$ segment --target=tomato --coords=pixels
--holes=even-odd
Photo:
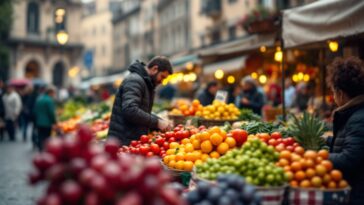
[[[261,140],[264,142],[268,142],[269,138],[270,140],[270,135],[267,133],[260,133],[262,134],[258,134],[258,136],[260,139]]]
[[[143,155],[145,155],[150,151],[149,146],[145,145],[144,145],[140,147],[140,153]]]
[[[175,133],[173,131],[169,131],[165,133],[165,137],[168,139],[172,137],[175,137]]]
[[[282,136],[280,132],[274,132],[271,134],[271,138],[276,139],[282,138]]]
[[[164,142],[163,144],[163,148],[166,150],[170,149],[169,148],[169,143],[168,142]]]
[[[132,147],[136,147],[138,145],[138,141],[134,140],[130,142],[132,143],[130,144]]]
[[[159,154],[160,152],[160,148],[158,144],[152,143],[150,147],[150,151],[151,151],[155,154]]]
[[[239,129],[235,129],[231,131],[232,136],[235,140],[238,146],[240,146],[247,140],[248,134],[245,130]]]
[[[203,125],[201,125],[198,129],[201,131],[206,130],[206,127]]]
[[[176,127],[175,127],[173,131],[176,132],[180,131],[181,129],[182,128],[178,126]]]
[[[171,142],[175,142],[177,140],[173,137],[169,138],[168,142],[171,143]]]
[[[276,139],[273,139],[273,138],[269,140],[268,143],[270,145],[274,146],[274,147],[278,145],[278,141],[277,143]]]
[[[163,144],[165,141],[165,139],[159,136],[158,138],[157,136],[157,140],[156,138],[155,143],[159,145],[159,146],[163,146]]]
[[[142,135],[140,138],[141,143],[148,143],[149,139],[150,138],[146,135]]]
[[[145,155],[148,157],[153,157],[154,156],[153,152],[149,152]]]
[[[290,151],[291,152],[295,151],[294,150],[294,147],[290,145],[289,144],[286,148],[286,150]]]
[[[282,140],[284,139],[280,138],[276,140],[278,144],[282,143],[284,141]]]
[[[181,131],[182,133],[181,132],[182,138],[183,139],[190,137],[190,132],[187,130]]]
[[[167,154],[166,153],[165,151],[161,151],[159,155],[162,157],[163,157]]]
[[[295,147],[301,146],[299,144],[299,143],[296,142],[292,145]]]
[[[288,137],[288,138],[283,139],[283,142],[286,146],[291,145],[292,146],[295,142],[293,138],[292,137]]]

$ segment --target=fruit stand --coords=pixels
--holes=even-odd
[[[108,140],[104,143],[94,143],[102,138],[98,134],[104,131],[106,136],[110,113],[107,111],[87,121],[90,128],[81,125],[85,116],[75,116],[67,122],[74,125],[65,138],[54,138],[46,145],[46,151],[35,157],[33,163],[36,169],[30,176],[30,183],[46,180],[50,182],[47,194],[41,201],[57,200],[69,204],[82,204],[86,200],[97,200],[101,204],[261,204],[265,205],[282,204],[311,204],[307,201],[317,204],[347,204],[351,189],[339,170],[334,169],[328,158],[329,154],[321,137],[325,130],[323,122],[308,114],[292,118],[285,124],[263,122],[249,110],[239,110],[234,106],[215,101],[212,105],[203,106],[195,99],[189,104],[180,104],[168,114],[172,116],[199,118],[198,123],[178,124],[172,130],[165,132],[156,131],[140,136],[128,145],[120,146],[116,140]],[[218,121],[218,124],[208,124],[209,121]],[[69,173],[64,177],[60,177],[60,173]],[[184,184],[182,189],[174,183]],[[68,188],[74,191],[69,193]]]

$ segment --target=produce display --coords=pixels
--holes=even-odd
[[[181,205],[186,204],[174,189],[167,187],[171,179],[169,175],[162,168],[158,159],[145,159],[140,156],[134,156],[126,154],[118,155],[119,143],[115,140],[110,140],[106,142],[102,148],[100,145],[90,144],[93,137],[92,131],[86,127],[81,127],[78,132],[76,137],[52,138],[47,144],[45,149],[46,151],[36,155],[33,160],[34,167],[36,168],[30,175],[29,179],[31,184],[35,184],[41,181],[48,181],[46,193],[38,202],[39,205],[62,204],[114,204],[121,205],[144,204],[152,205],[156,204],[177,205]]]
[[[188,192],[186,198],[187,202],[191,205],[215,205],[213,204],[224,205],[244,204],[248,205],[252,204],[257,205],[261,204],[261,198],[257,195],[254,187],[245,183],[244,179],[237,175],[220,175],[217,179],[217,184],[215,185],[202,181],[198,182],[195,190]]]
[[[167,150],[166,155],[163,159],[164,164],[170,168],[173,169],[188,171],[192,171],[194,165],[198,165],[203,163],[209,158],[218,158],[228,152],[229,150],[242,145],[246,141],[247,137],[247,133],[241,130],[233,130],[231,133],[227,134],[225,130],[219,127],[213,127],[207,130],[202,131],[193,135],[189,138],[183,139],[180,143],[174,142],[170,143],[170,149]]]
[[[312,150],[303,151],[305,150],[301,147],[298,147],[292,152],[287,150],[283,150],[280,154],[279,160],[277,165],[283,167],[289,180],[292,187],[313,188],[332,189],[341,188],[345,188],[349,185],[342,177],[342,173],[338,170],[333,169],[332,162],[328,160],[329,154],[328,150],[321,150],[317,152]]]
[[[208,159],[204,164],[196,166],[196,172],[198,177],[210,180],[216,180],[220,174],[236,174],[244,177],[248,183],[259,186],[265,186],[267,187],[284,185],[287,181],[283,168],[279,167],[275,165],[279,158],[279,153],[275,151],[274,147],[266,145],[266,144],[258,139],[249,139],[242,147],[241,149],[234,149],[218,159]]]
[[[166,152],[169,148],[171,143],[176,143],[188,138],[192,135],[200,131],[201,130],[205,129],[203,126],[196,128],[192,126],[188,126],[178,125],[173,131],[169,131],[165,133],[159,132],[154,132],[147,135],[142,135],[138,141],[133,140],[129,146],[122,146],[119,151],[128,153],[144,155],[149,157],[153,156],[157,156],[164,157],[166,154]]]
[[[193,100],[191,104],[192,105],[189,105],[185,103],[181,103],[178,107],[178,108],[173,109],[169,114],[173,115],[196,116],[204,119],[211,120],[237,120],[241,114],[240,110],[233,104],[226,104],[226,103],[215,100],[213,101],[212,105],[202,106],[198,100]]]

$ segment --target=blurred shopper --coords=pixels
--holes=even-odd
[[[310,98],[310,96],[308,92],[308,89],[307,84],[302,82],[302,83],[297,84],[296,88],[296,92],[297,92],[295,100],[294,105],[298,110],[302,112],[305,111],[308,107],[308,102]]]
[[[30,97],[29,104],[28,106],[30,107],[32,111],[31,113],[30,120],[33,126],[32,127],[32,137],[31,135],[33,147],[34,149],[38,148],[39,141],[37,128],[35,118],[35,114],[34,110],[35,108],[35,104],[39,96],[40,96],[45,92],[46,88],[44,85],[35,85],[33,91]]]
[[[218,90],[218,83],[215,81],[213,81],[208,83],[206,88],[197,96],[199,97],[197,97],[201,104],[204,106],[212,104],[212,103],[215,98],[215,96]]]
[[[240,86],[236,85],[232,85],[227,88],[228,96],[228,101],[227,99],[228,104],[232,103],[235,104],[236,98],[239,96],[240,92]]]
[[[277,105],[281,104],[282,100],[281,92],[281,88],[277,83],[273,82],[269,84],[268,89],[267,95],[267,99],[270,103],[270,104],[274,106],[279,106]]]
[[[286,79],[285,84],[285,91],[284,89],[285,95],[285,100],[284,98],[285,105],[287,108],[291,108],[293,106],[295,98],[296,98],[296,90],[292,84],[292,81],[290,79]]]
[[[108,99],[109,99],[110,95],[110,94],[109,90],[105,87],[104,87],[101,92],[101,99],[104,101]]]
[[[130,73],[124,80],[117,92],[112,110],[111,118],[108,136],[118,138],[125,145],[129,145],[131,141],[137,139],[143,134],[147,134],[150,129],[168,130],[171,126],[169,121],[161,119],[151,113],[154,98],[155,88],[169,75],[173,73],[172,66],[169,60],[166,57],[158,56],[152,59],[147,65],[138,61],[130,65],[128,69]]]
[[[16,127],[16,122],[20,114],[22,108],[22,104],[21,99],[17,92],[16,92],[14,87],[10,85],[8,85],[6,91],[7,91],[2,98],[4,106],[5,112],[5,117],[6,130],[10,139],[10,141],[15,141]]]
[[[364,163],[364,134],[363,130],[364,124],[364,63],[359,59],[355,57],[350,57],[345,59],[338,58],[327,68],[329,69],[327,81],[331,88],[334,94],[335,103],[339,106],[335,111],[333,124],[334,136],[330,148],[331,155],[330,153],[329,159],[333,162],[334,168],[341,170],[343,173],[343,178],[347,180],[352,189],[350,195],[350,205],[364,205]]]
[[[168,84],[161,89],[160,90],[159,94],[159,98],[165,100],[172,100],[174,98],[176,91],[176,90],[172,85]]]
[[[56,90],[53,86],[49,86],[43,94],[39,96],[37,100],[36,101],[34,110],[35,116],[35,122],[37,130],[38,136],[38,147],[41,152],[43,150],[43,146],[46,140],[50,137],[52,129],[52,128],[56,123],[56,109],[54,99],[56,95]]]
[[[23,137],[23,141],[25,141],[27,140],[27,136],[28,126],[31,120],[31,115],[32,109],[30,101],[32,91],[32,87],[28,85],[22,90],[21,95],[22,105],[22,109],[19,118],[19,123],[22,133]]]
[[[1,79],[0,81],[0,141],[4,140],[3,139],[5,124],[5,118],[4,120],[5,115],[5,111],[4,104],[2,98],[4,94],[5,90],[4,89],[4,83]]]
[[[238,99],[238,104],[239,108],[243,108],[250,109],[255,113],[261,115],[261,110],[264,104],[264,98],[262,93],[258,91],[257,85],[254,79],[249,76],[246,77],[241,80],[242,91]]]

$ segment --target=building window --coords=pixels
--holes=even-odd
[[[233,26],[229,27],[229,39],[231,40],[236,38],[236,26]]]
[[[30,33],[35,34],[39,33],[39,5],[35,2],[30,2],[28,3],[27,14],[27,32]]]
[[[214,31],[212,33],[212,44],[214,44],[219,43],[221,38],[220,31],[218,30]]]
[[[66,10],[63,8],[58,8],[55,10],[54,17],[55,25],[55,29],[56,33],[60,31],[65,31],[66,29]]]

